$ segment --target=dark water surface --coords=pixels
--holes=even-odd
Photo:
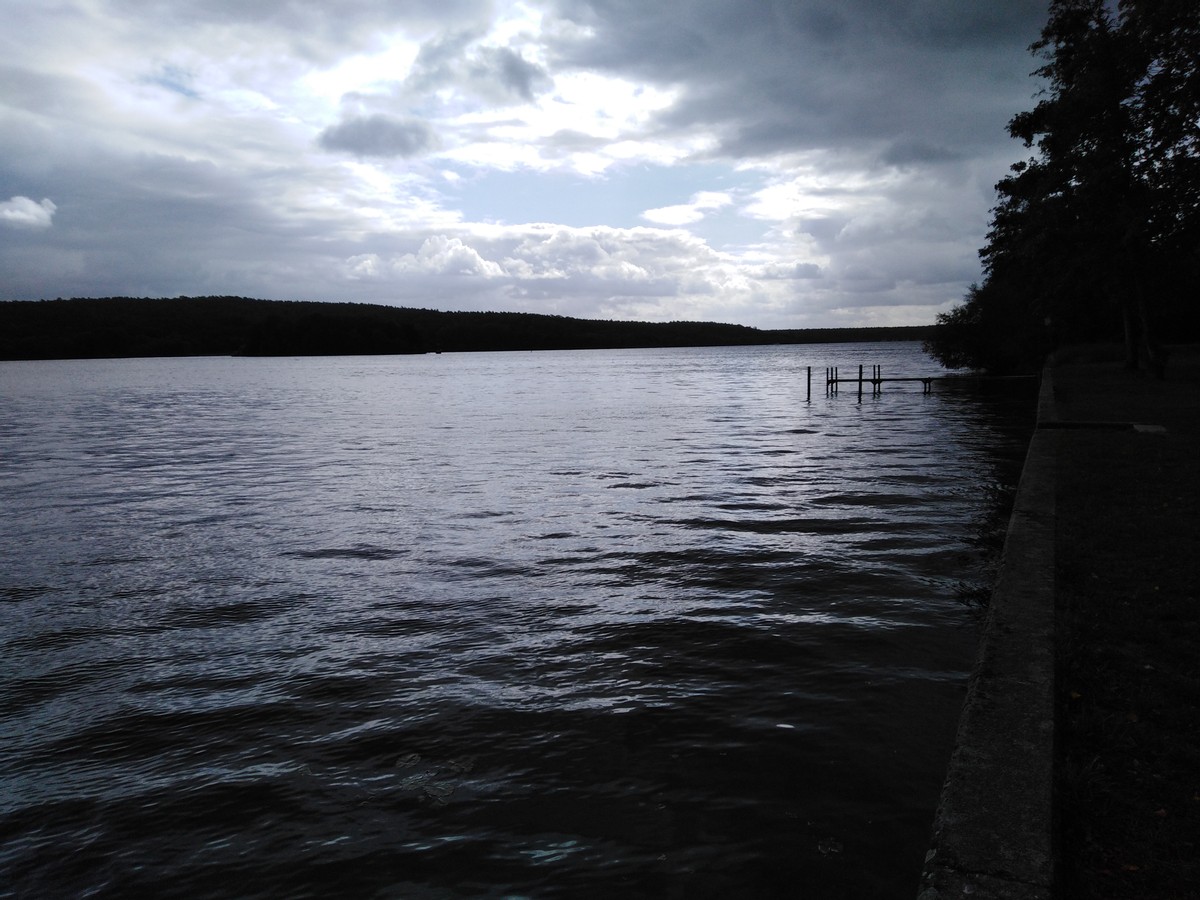
[[[1032,415],[1032,400],[898,386],[878,397],[805,395],[804,366],[882,364],[888,374],[932,374],[914,344],[311,359],[179,359],[0,363],[0,889],[16,896],[675,897],[867,898],[913,896],[977,638],[978,618],[962,594],[986,582],[999,496],[1016,481]]]

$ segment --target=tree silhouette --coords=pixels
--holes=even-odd
[[[1010,120],[1008,132],[1036,153],[1012,166],[1011,173],[997,184],[998,199],[985,247],[980,251],[985,281],[970,290],[962,306],[939,317],[939,332],[926,348],[944,363],[998,370],[1035,367],[1056,342],[1099,339],[1123,333],[1128,365],[1143,363],[1160,374],[1165,360],[1156,338],[1155,322],[1177,334],[1196,328],[1194,305],[1187,303],[1190,280],[1185,273],[1195,273],[1198,242],[1197,93],[1196,37],[1200,36],[1200,4],[1145,0],[1122,3],[1116,19],[1103,0],[1053,0],[1041,38],[1030,48],[1043,62],[1035,72],[1047,85],[1036,106]]]

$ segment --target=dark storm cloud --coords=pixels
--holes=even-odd
[[[322,148],[332,151],[342,151],[365,157],[414,157],[428,152],[438,146],[437,136],[428,123],[418,120],[403,120],[380,114],[350,118],[321,132],[317,140]]]
[[[586,28],[585,36],[564,39],[555,47],[557,65],[604,70],[683,90],[680,102],[662,115],[661,125],[667,129],[716,128],[722,154],[740,157],[843,146],[874,140],[914,145],[931,133],[961,145],[994,144],[1014,104],[1032,93],[1032,83],[1021,73],[1015,78],[1011,60],[1036,38],[1045,14],[1044,0],[969,3],[947,0],[840,0],[836,3],[771,0],[750,4],[736,0],[564,0],[560,15]]]
[[[893,142],[878,157],[886,164],[898,167],[924,164],[957,162],[963,159],[963,154],[942,146],[938,146],[916,139],[906,139]]]
[[[481,53],[479,61],[473,72],[477,77],[492,79],[506,90],[524,100],[532,100],[537,92],[550,86],[550,80],[544,69],[537,65],[528,61],[520,54],[507,47],[488,48]]]
[[[352,215],[301,216],[275,205],[273,194],[211,165],[156,155],[132,159],[96,154],[82,164],[51,164],[35,187],[49,189],[70,200],[59,205],[50,229],[9,228],[0,240],[0,300],[63,296],[125,296],[236,295],[278,299],[360,300],[385,303],[426,301],[446,289],[436,278],[409,283],[383,282],[377,285],[351,282],[330,275],[365,246]],[[389,234],[366,241],[366,246],[379,245],[391,253],[415,252],[426,235]],[[466,294],[473,285],[463,284],[459,292]],[[0,173],[0,190],[9,186]]]
[[[84,156],[48,154],[40,171],[28,173],[21,182],[33,190],[60,198],[52,228],[35,233],[27,229],[23,241],[0,241],[0,265],[6,297],[136,295],[220,292],[268,287],[259,276],[246,277],[263,262],[291,256],[287,243],[312,238],[299,224],[285,222],[236,178],[212,164],[154,154],[116,155],[93,148]],[[46,273],[52,273],[53,290],[46,289]],[[0,176],[0,192],[13,183]],[[0,154],[10,149],[8,142],[0,139]]]
[[[471,30],[455,30],[423,42],[405,82],[406,86],[414,92],[424,92],[434,90],[452,81],[461,60],[465,55],[469,46],[483,36],[484,29]]]
[[[496,103],[533,100],[535,95],[551,88],[552,81],[545,69],[509,47],[476,46],[485,33],[481,30],[456,30],[431,39],[423,43],[411,71],[401,86],[401,94],[419,102],[442,88],[452,87]]]

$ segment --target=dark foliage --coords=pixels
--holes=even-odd
[[[176,298],[170,299],[111,298],[0,302],[0,359],[97,358],[205,355],[323,355],[394,354],[450,351],[527,350],[746,345],[927,339],[933,329],[917,327],[842,329],[761,330],[737,325],[689,322],[653,323],[588,320],[530,313],[454,312],[347,303],[283,302],[231,297]]]
[[[1123,0],[1115,17],[1104,0],[1054,0],[1041,39],[1030,48],[1044,63],[1035,72],[1047,85],[1037,106],[1012,118],[1008,131],[1036,154],[1012,166],[1011,174],[1000,182],[987,244],[980,252],[985,277],[982,286],[973,286],[961,307],[939,317],[939,332],[926,349],[945,364],[999,371],[1036,369],[1056,344],[1124,338],[1130,366],[1141,362],[1161,373],[1163,335],[1173,340],[1194,338],[1200,331],[1194,288],[1200,269],[1200,54],[1200,4],[1170,0]]]

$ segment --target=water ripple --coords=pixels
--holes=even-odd
[[[804,347],[302,360],[143,360],[0,364],[0,604],[0,881],[20,896],[242,896],[792,897],[893,896],[913,891],[972,653],[976,618],[959,596],[989,576],[999,504],[1017,475],[1027,419],[958,393],[803,399]],[[817,363],[880,362],[898,375],[928,368],[911,345],[821,348]]]

